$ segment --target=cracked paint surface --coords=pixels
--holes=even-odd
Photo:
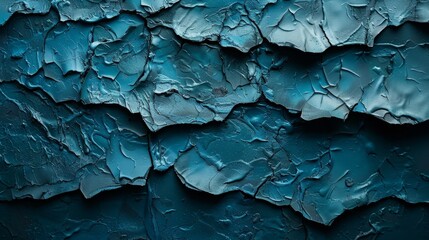
[[[261,43],[263,38],[270,42],[280,46],[289,46],[307,52],[322,52],[331,46],[336,46],[356,44],[364,44],[372,47],[375,37],[388,26],[397,26],[406,21],[423,22],[429,22],[429,2],[417,0],[410,1],[406,0],[396,1],[392,0],[380,1],[359,0],[355,1],[327,0],[295,0],[291,1],[269,0],[242,0],[238,1],[228,0],[215,1],[181,0],[172,7],[150,18],[151,25],[171,27],[180,36],[186,39],[199,42],[207,40],[216,41],[222,46],[236,48],[241,51],[245,52]]]
[[[236,108],[224,123],[204,126],[193,130],[189,127],[185,130],[166,129],[155,136],[151,143],[155,169],[163,170],[173,165],[180,180],[190,188],[216,195],[237,190],[280,206],[289,205],[308,219],[325,224],[329,224],[344,211],[388,197],[395,197],[410,202],[427,202],[429,185],[427,177],[429,173],[427,162],[429,137],[424,134],[428,131],[428,124],[419,125],[419,128],[399,128],[380,123],[376,120],[356,116],[345,123],[326,120],[310,123],[277,107],[261,103],[255,105]]]
[[[199,239],[202,234],[217,239],[265,239],[269,238],[310,239],[389,239],[413,233],[418,240],[427,236],[429,190],[428,137],[429,128],[428,41],[429,2],[424,0],[291,0],[222,0],[218,1],[172,0],[5,0],[0,3],[0,184],[0,210],[13,218],[0,217],[0,236],[5,239],[86,238],[99,234],[102,238]],[[33,226],[22,231],[22,225]]]
[[[137,122],[134,117],[120,109],[100,107],[102,108],[85,107],[80,104],[72,103],[57,106],[53,100],[38,91],[31,92],[16,84],[4,83],[0,85],[0,101],[2,108],[0,133],[1,137],[0,149],[1,165],[1,189],[0,200],[6,200],[29,197],[39,199],[45,199],[62,193],[80,189],[84,196],[88,198],[102,191],[117,188],[124,184],[139,185],[145,185],[146,176],[151,165],[146,134],[146,128]]]
[[[148,127],[154,131],[166,126],[185,123],[200,124],[215,120],[223,120],[236,104],[256,101],[260,95],[257,72],[255,64],[246,62],[247,55],[237,58],[236,52],[224,51],[217,46],[208,44],[200,45],[184,42],[177,38],[171,30],[163,28],[156,28],[151,31],[151,40],[149,52],[150,60],[146,54],[139,59],[133,59],[123,64],[128,67],[132,64],[139,63],[136,67],[144,67],[145,63],[149,61],[141,76],[133,81],[128,75],[124,80],[129,82],[115,84],[111,81],[88,74],[82,93],[82,100],[88,103],[115,103],[126,107],[132,112],[141,114]],[[100,68],[98,74],[108,72],[108,70]],[[121,80],[115,77],[115,82]]]
[[[281,208],[244,196],[238,192],[234,192],[219,196],[214,196],[189,190],[180,183],[171,171],[164,173],[155,173],[149,177],[148,186],[143,189],[137,188],[125,188],[102,193],[91,199],[85,199],[74,191],[42,202],[38,201],[22,200],[0,203],[0,209],[4,214],[0,215],[0,238],[5,239],[23,239],[34,238],[35,235],[42,239],[82,239],[96,237],[103,239],[170,239],[174,238],[189,239],[200,239],[203,235],[214,239],[318,239],[392,239],[401,238],[424,239],[429,233],[427,227],[429,223],[429,209],[422,204],[414,205],[391,199],[381,201],[363,208],[359,208],[342,216],[331,226],[322,226],[304,219],[297,213],[286,207]],[[25,223],[26,229],[20,228]]]
[[[425,121],[429,118],[429,109],[425,103],[429,100],[429,96],[423,91],[429,84],[427,75],[429,69],[426,63],[429,59],[427,40],[429,36],[422,25],[406,24],[396,29],[389,29],[382,33],[376,41],[373,48],[337,48],[322,55],[308,54],[303,54],[299,52],[283,51],[277,48],[269,47],[259,49],[255,56],[264,73],[265,83],[262,87],[265,95],[270,101],[280,104],[291,110],[300,112],[303,119],[309,120],[327,117],[346,118],[351,110],[373,115],[389,123],[398,124],[408,123],[413,124]]]

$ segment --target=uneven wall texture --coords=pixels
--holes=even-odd
[[[429,92],[429,1],[425,0],[0,0],[0,239],[406,239],[429,239]]]

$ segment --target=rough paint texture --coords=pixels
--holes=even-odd
[[[219,196],[214,196],[189,190],[181,184],[172,171],[165,173],[155,173],[149,177],[147,188],[125,188],[102,193],[91,199],[84,199],[80,194],[68,193],[48,200],[40,201],[21,200],[0,203],[0,238],[5,239],[41,239],[91,239],[95,236],[99,239],[193,239],[198,240],[202,237],[212,239],[292,239],[297,240],[312,239],[316,240],[369,239],[424,239],[428,236],[429,210],[424,204],[411,205],[398,200],[390,199],[348,212],[342,216],[331,226],[322,226],[304,219],[297,213],[287,207],[277,207],[245,196],[237,192],[229,193]]]
[[[294,51],[287,51],[271,46],[259,49],[255,56],[264,73],[265,83],[262,87],[265,95],[270,101],[285,106],[287,109],[300,112],[303,119],[309,120],[326,117],[346,118],[351,110],[373,115],[387,122],[395,124],[409,123],[414,124],[425,121],[429,118],[429,105],[425,104],[429,100],[429,96],[424,89],[429,87],[428,75],[429,71],[429,50],[428,46],[429,32],[425,30],[426,25],[405,24],[399,28],[386,30],[376,40],[373,48],[353,47],[332,49],[321,55],[305,54]]]
[[[261,103],[259,104],[236,108],[224,123],[207,125],[198,129],[189,127],[185,130],[166,129],[155,136],[151,144],[155,169],[163,170],[173,165],[176,172],[183,183],[191,188],[215,194],[238,190],[256,198],[265,200],[277,205],[289,205],[308,219],[328,225],[345,210],[370,203],[386,197],[395,197],[411,202],[427,202],[429,198],[429,172],[427,143],[429,138],[425,133],[429,130],[429,124],[423,124],[416,128],[390,126],[378,123],[374,120],[356,116],[345,123],[337,121],[321,121],[309,123],[278,108]]]
[[[87,197],[91,197],[103,190],[116,188],[123,184],[144,185],[147,173],[151,165],[145,127],[137,123],[137,119],[121,109],[100,107],[100,108],[85,107],[80,104],[69,103],[58,106],[51,99],[37,91],[31,92],[15,84],[2,84],[0,88],[0,102],[3,112],[0,116],[1,125],[0,132],[2,139],[0,144],[1,160],[1,189],[0,199],[4,200],[27,197],[45,199],[61,193],[72,191],[78,189]]]
[[[218,41],[221,46],[236,48],[241,51],[245,52],[261,43],[263,38],[270,42],[280,46],[289,46],[307,52],[322,52],[331,46],[336,46],[356,44],[364,44],[372,47],[375,37],[388,26],[397,26],[406,21],[429,22],[429,2],[421,0],[356,0],[352,1],[332,0],[294,0],[290,1],[272,0],[227,0],[211,1],[183,0],[172,7],[149,18],[150,25],[171,27],[180,36],[186,39],[199,42],[207,40],[212,41]]]
[[[352,239],[414,237],[421,240],[427,235],[429,191],[429,30],[429,2],[424,0],[238,0],[96,0],[5,0],[0,3],[0,209],[0,235],[2,239],[90,238],[96,235],[104,239],[131,238],[156,239],[201,239],[202,234],[217,239]],[[113,190],[127,185],[139,186]]]

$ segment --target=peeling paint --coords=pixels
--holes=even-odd
[[[284,1],[272,0],[206,1],[184,0],[5,0],[0,3],[0,191],[0,211],[7,213],[0,217],[0,237],[5,238],[90,238],[96,234],[103,238],[200,239],[203,234],[216,239],[368,239],[404,238],[413,233],[417,240],[428,234],[426,227],[429,196],[428,139],[429,126],[428,43],[429,2],[424,0],[300,0]]]

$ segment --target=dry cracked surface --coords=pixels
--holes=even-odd
[[[0,2],[0,199],[0,207],[15,215],[21,205],[29,203],[26,214],[39,230],[52,238],[83,237],[107,231],[106,239],[122,235],[153,239],[194,238],[208,232],[216,239],[249,239],[281,236],[294,239],[315,238],[386,238],[400,234],[389,221],[395,218],[403,225],[412,218],[419,217],[415,235],[428,235],[422,226],[429,221],[425,203],[429,202],[429,123],[429,31],[429,1],[353,0],[300,0],[286,1],[264,0],[217,1],[173,0],[97,0],[9,0]],[[60,224],[67,227],[69,232],[55,232],[54,228],[43,227],[42,210],[34,209],[37,204],[46,210],[57,207],[58,215],[77,214]],[[124,213],[98,208],[85,214],[84,206],[107,198],[106,209],[125,202],[131,204]],[[20,232],[5,219],[0,219],[0,233],[6,237],[26,238],[30,232]],[[133,233],[111,219],[117,217],[129,221],[130,226],[142,221]],[[208,198],[215,207],[205,210],[206,202],[192,198]],[[347,225],[354,226],[357,230],[346,232]],[[67,207],[76,208],[76,213],[67,213]],[[89,217],[86,221],[75,220],[82,215]],[[39,203],[23,198],[45,199]],[[127,185],[139,186],[112,190]],[[86,200],[81,198],[75,191],[80,191]],[[115,197],[111,192],[124,194]]]

